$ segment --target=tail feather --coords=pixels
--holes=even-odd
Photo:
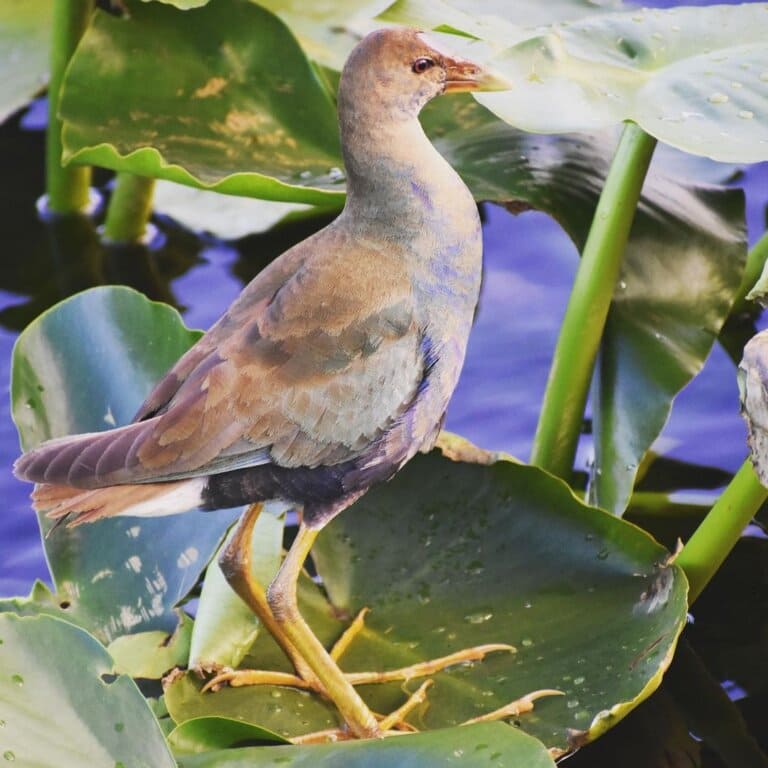
[[[173,482],[132,485],[119,485],[87,490],[59,484],[41,484],[36,486],[31,496],[35,511],[46,512],[48,517],[58,521],[66,518],[67,527],[71,527],[109,517],[124,516],[153,517],[185,512],[200,505],[202,491],[205,485],[205,477]]]
[[[39,483],[78,486],[83,489],[142,480],[145,473],[137,471],[137,461],[133,446],[145,439],[154,426],[154,420],[134,423],[108,431],[74,435],[47,441],[18,458],[14,465],[14,473],[19,479]]]

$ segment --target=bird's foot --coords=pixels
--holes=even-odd
[[[427,680],[414,692],[410,695],[406,702],[393,712],[388,715],[375,715],[380,731],[381,737],[386,737],[416,732],[419,730],[406,721],[406,717],[418,706],[426,701],[426,692],[432,684],[432,680]],[[291,742],[295,744],[315,744],[355,739],[355,736],[346,728],[336,728],[306,734],[292,738]]]
[[[539,699],[551,696],[560,696],[565,694],[563,692],[555,689],[542,689],[530,693],[515,700],[500,708],[480,716],[472,718],[460,724],[463,725],[470,725],[479,723],[492,722],[518,716],[530,712],[534,709],[534,702]]]
[[[375,684],[397,681],[406,681],[436,674],[452,666],[480,661],[487,655],[494,652],[516,652],[512,645],[496,643],[477,646],[461,650],[445,656],[395,669],[382,671],[344,673],[345,677],[352,686]],[[302,668],[294,674],[265,670],[244,670],[223,669],[204,685],[202,691],[216,691],[226,684],[235,687],[258,685],[282,685],[311,691],[324,695],[322,687],[317,678],[310,674],[304,674]],[[331,657],[336,663],[364,628],[364,621],[369,609],[363,608],[329,651]]]
[[[498,643],[481,645],[464,649],[445,656],[396,669],[377,672],[365,672],[345,673],[345,677],[353,686],[409,680],[433,675],[452,666],[479,661],[490,653],[503,651],[513,653],[517,650],[512,645]],[[363,629],[365,617],[369,609],[364,607],[334,645],[330,652],[331,657],[337,661]]]

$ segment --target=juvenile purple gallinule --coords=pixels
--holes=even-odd
[[[50,440],[19,458],[14,469],[18,477],[38,484],[33,494],[35,507],[75,525],[117,515],[150,516],[251,504],[221,561],[232,587],[256,612],[295,664],[297,676],[241,672],[224,673],[215,682],[284,682],[314,689],[334,701],[352,735],[362,737],[377,736],[396,725],[397,717],[379,722],[352,687],[360,676],[346,676],[297,612],[296,587],[300,570],[320,529],[375,484],[389,479],[417,452],[433,446],[463,362],[481,280],[481,228],[475,201],[463,182],[427,139],[417,118],[422,106],[440,93],[498,87],[498,81],[475,64],[446,55],[415,30],[393,29],[371,33],[353,50],[343,70],[338,97],[341,137],[347,176],[347,200],[342,214],[329,226],[285,252],[250,283],[217,323],[188,351],[152,391],[131,424],[108,431]],[[283,499],[301,512],[299,532],[267,594],[249,575],[250,532],[264,500]],[[472,649],[392,675],[404,677],[431,674],[450,664],[511,647],[502,645]]]

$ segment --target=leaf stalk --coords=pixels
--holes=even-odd
[[[631,121],[625,126],[596,209],[569,300],[550,371],[531,455],[531,463],[567,480],[572,469],[594,366],[616,283],[619,277],[623,256],[643,184],[657,141]]]
[[[88,25],[94,6],[93,0],[54,0],[53,29],[50,59],[50,78],[48,92],[48,126],[46,136],[46,186],[48,210],[54,213],[67,214],[84,211],[88,208],[91,176],[90,168],[86,166],[62,167],[62,123],[58,115],[62,83],[67,65],[81,37]]]
[[[752,466],[751,460],[747,459],[730,482],[705,518],[679,553],[676,562],[685,572],[689,582],[689,605],[693,603],[704,589],[738,541],[744,529],[749,523],[768,496],[768,489],[761,485]]]

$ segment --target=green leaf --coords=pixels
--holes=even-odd
[[[285,24],[267,11],[246,0],[219,0],[202,8],[181,12],[158,3],[129,3],[130,15],[125,19],[98,12],[74,55],[63,87],[61,107],[65,160],[87,163],[230,193],[276,200],[333,205],[342,179],[338,133],[333,102]]]
[[[632,119],[655,138],[686,151],[726,162],[757,162],[768,158],[768,12],[760,2],[735,5],[672,8],[667,10],[635,10],[591,16],[524,33],[510,33],[506,8],[484,18],[481,30],[470,16],[466,31],[480,35],[488,45],[471,47],[466,53],[490,65],[512,83],[512,89],[503,92],[477,94],[478,101],[514,126],[536,133],[562,133],[595,130]],[[432,28],[460,23],[454,14],[430,5],[428,13]],[[479,3],[462,3],[463,10],[481,8]],[[386,17],[394,21],[400,18],[395,7]]]
[[[154,212],[167,215],[189,230],[208,232],[224,240],[238,239],[250,234],[264,232],[289,217],[293,218],[303,215],[313,215],[327,211],[299,203],[280,202],[227,195],[164,181],[160,181],[155,185],[154,200]],[[338,196],[341,204],[344,199]]]
[[[180,611],[179,624],[171,636],[162,631],[152,631],[120,636],[111,642],[107,649],[114,660],[116,671],[122,674],[127,674],[134,678],[157,679],[176,667],[187,664],[193,627],[192,619]]]
[[[738,290],[746,257],[743,192],[671,177],[651,167],[638,208],[603,341],[597,390],[593,395],[594,430],[597,458],[591,493],[598,505],[620,514],[626,506],[638,465],[667,420],[674,397],[703,366]],[[580,249],[583,245],[615,144],[614,132],[549,138],[519,132],[499,121],[469,99],[451,98],[432,103],[424,112],[425,127],[440,152],[461,173],[476,198],[527,205],[547,212],[559,221]],[[691,175],[709,180],[710,169],[696,161]],[[691,168],[678,162],[676,170]]]
[[[403,24],[421,29],[433,28],[437,30],[467,35],[475,38],[501,41],[506,48],[530,36],[532,28],[554,23],[574,20],[622,7],[622,0],[553,0],[543,3],[533,0],[517,0],[513,4],[503,0],[482,1],[474,0],[430,0],[429,4],[413,0],[398,0],[378,17],[383,20]]]
[[[286,743],[284,739],[272,732],[254,725],[230,718],[220,717],[202,717],[189,720],[174,729],[168,736],[169,743],[176,755],[194,754],[219,749],[225,749],[238,746],[242,747],[257,742]]]
[[[151,302],[132,289],[109,287],[89,290],[64,301],[35,320],[20,336],[14,350],[11,391],[13,415],[25,449],[51,437],[103,429],[128,422],[154,383],[200,335],[185,328],[177,312],[166,305]],[[57,592],[57,602],[66,606],[70,616],[106,643],[121,635],[142,630],[173,631],[178,619],[173,609],[195,583],[233,518],[233,513],[225,511],[214,515],[194,512],[181,516],[150,519],[115,518],[72,529],[61,526],[43,541]],[[39,522],[44,533],[50,531],[51,522],[44,517]]]
[[[82,630],[66,622],[46,616],[26,617],[4,614],[0,618],[0,717],[2,723],[2,750],[5,761],[28,768],[43,768],[54,765],[58,768],[80,768],[84,765],[117,766],[151,766],[155,768],[174,768],[175,764],[152,712],[132,680],[125,676],[116,676],[112,660],[97,640]]]
[[[455,762],[475,766],[485,764],[504,766],[508,768],[553,768],[554,762],[540,743],[515,729],[497,723],[442,730],[432,733],[422,733],[380,740],[354,741],[314,746],[281,746],[217,751],[184,758],[179,764],[180,768],[212,768],[221,766],[229,768],[255,768],[285,763],[298,768],[335,768],[340,765],[346,768],[442,768]]]
[[[308,3],[303,0],[259,0],[259,4],[281,18],[296,36],[309,57],[320,64],[340,72],[351,49],[366,34],[382,25],[374,19],[388,4],[389,0],[336,0],[331,3]]]
[[[452,461],[437,452],[415,458],[391,482],[373,489],[322,533],[312,555],[331,602],[306,578],[301,582],[300,609],[323,643],[329,646],[340,634],[346,621],[365,605],[371,609],[364,629],[340,661],[346,671],[393,669],[484,643],[511,643],[518,652],[491,654],[481,662],[436,673],[426,704],[409,719],[420,730],[442,729],[491,711],[531,691],[551,687],[566,695],[537,700],[534,712],[516,718],[521,728],[560,752],[599,735],[656,689],[686,618],[686,582],[677,566],[664,565],[668,553],[639,529],[576,500],[565,484],[537,469],[509,462],[454,441],[450,452],[463,461]],[[165,699],[175,722],[215,715],[245,720],[286,737],[338,726],[337,712],[324,700],[293,689],[268,686],[238,687],[200,695],[201,682],[188,675],[169,686]],[[376,712],[390,712],[405,701],[403,684],[361,685],[358,690]],[[260,635],[242,667],[286,670],[285,662],[270,639]],[[419,681],[411,680],[404,688],[414,690]]]
[[[259,633],[260,623],[257,617],[230,587],[220,568],[217,555],[208,566],[197,610],[188,663],[188,667],[208,669],[223,666],[235,667],[240,663]],[[276,573],[281,561],[285,505],[278,503],[266,503],[254,527],[251,546],[251,570],[259,584],[268,585]],[[229,541],[234,530],[223,545],[222,550]]]
[[[0,80],[0,123],[30,100],[37,93],[42,90],[47,82],[53,4],[48,0],[4,0],[0,6],[0,71],[4,74]]]

